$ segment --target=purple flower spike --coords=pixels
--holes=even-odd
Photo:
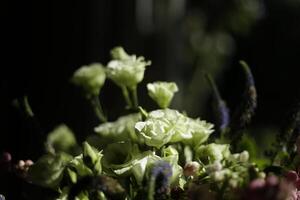
[[[225,102],[222,98],[218,89],[214,81],[210,75],[206,73],[206,77],[213,91],[213,95],[214,113],[217,121],[216,123],[221,132],[223,132],[227,127],[230,121],[229,109],[228,108]]]
[[[234,125],[235,129],[242,129],[247,125],[249,124],[257,106],[257,94],[255,85],[254,78],[248,65],[244,61],[240,61],[240,63],[242,67],[246,77],[246,84],[245,91],[243,96],[243,100],[241,103],[234,116],[235,122],[234,120]]]
[[[240,61],[240,63],[243,69],[244,73],[246,77],[246,83],[244,92],[242,100],[240,104],[235,111],[230,126],[232,137],[232,144],[236,144],[239,139],[241,138],[243,133],[242,130],[250,123],[253,116],[255,112],[257,105],[257,93],[253,76],[249,67],[244,61]],[[237,147],[233,146],[233,150]]]
[[[170,191],[170,180],[172,176],[172,169],[171,165],[167,162],[163,161],[158,161],[153,167],[151,171],[150,179],[149,184],[148,199],[163,200],[168,198]]]

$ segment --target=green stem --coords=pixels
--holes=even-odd
[[[96,115],[101,122],[107,122],[107,120],[104,114],[100,101],[98,97],[94,97],[91,101],[92,105],[94,109],[94,111]]]
[[[138,101],[137,90],[137,86],[135,86],[131,88],[133,100],[133,104],[134,108],[138,108]]]
[[[25,112],[27,115],[27,116],[32,117],[34,117],[34,114],[28,101],[28,97],[26,96],[24,96],[23,99],[24,108]]]
[[[129,96],[128,89],[124,86],[122,86],[122,92],[126,102],[129,108],[132,108],[132,103]]]

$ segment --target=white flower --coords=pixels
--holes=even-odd
[[[99,95],[101,89],[104,84],[106,76],[104,67],[99,63],[93,63],[87,66],[83,66],[74,72],[73,76],[71,80],[74,84],[79,86],[83,88],[88,98]]]
[[[169,105],[174,95],[174,93],[178,91],[178,87],[177,87],[176,83],[172,82],[153,82],[155,83],[151,83],[147,84],[148,93],[151,98],[162,108],[167,108]]]
[[[167,109],[162,110],[156,110],[149,113],[148,117],[145,121],[136,123],[135,127],[140,136],[145,142],[149,146],[153,146],[159,148],[168,143],[172,143],[181,141],[187,144],[194,145],[198,145],[206,141],[212,131],[212,125],[198,119],[193,119],[189,118],[175,110]]]
[[[144,57],[136,57],[136,55],[128,55],[124,50],[122,47],[115,47],[111,52],[113,59],[107,65],[107,76],[119,86],[121,87],[124,86],[131,88],[133,88],[139,83],[143,80],[144,75],[145,67],[151,64],[150,60],[145,62]]]

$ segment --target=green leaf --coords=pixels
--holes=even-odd
[[[82,154],[78,156],[77,156],[68,163],[68,167],[72,169],[74,171],[75,171],[78,177],[82,177],[86,176],[93,175],[93,171],[89,167],[85,165],[83,160],[83,156]]]
[[[87,142],[83,142],[83,158],[84,162],[87,166],[91,166],[95,164],[97,160],[98,155],[96,154],[98,154],[97,150],[93,149],[94,148],[90,146]]]
[[[57,188],[63,176],[63,172],[67,164],[72,158],[71,156],[67,154],[61,153],[62,154],[51,155],[53,154],[48,154],[41,157],[35,164],[30,167],[28,172],[29,180],[33,182],[35,184],[45,187],[53,188]]]
[[[73,184],[77,182],[77,176],[76,172],[75,172],[72,170],[68,168],[67,167],[67,172],[69,176],[71,181]]]
[[[75,198],[75,200],[90,200],[88,196],[88,192],[86,191],[81,192],[79,195],[78,194]]]
[[[91,169],[92,169],[95,175],[97,175],[101,173],[102,171],[102,166],[101,161],[103,156],[102,151],[98,151],[98,150],[91,146],[86,142],[84,142],[83,145],[83,160],[85,164],[86,165]]]
[[[67,187],[65,187],[60,190],[60,196],[55,200],[68,200],[68,196],[69,190],[71,188]]]
[[[161,159],[160,157],[155,155],[153,151],[147,151],[141,152],[138,148],[137,144],[133,144],[129,142],[120,142],[114,143],[109,145],[104,151],[104,155],[103,162],[104,167],[112,170],[114,174],[120,177],[124,176],[123,177],[132,175],[135,179],[138,184],[141,184],[144,177],[147,169],[149,165]]]
[[[172,168],[172,171],[171,184],[175,184],[178,185],[179,183],[179,179],[182,173],[182,168],[178,163],[179,158],[179,154],[175,148],[171,146],[168,146],[168,147],[162,150],[162,158],[163,160],[168,162]]]
[[[106,198],[104,193],[100,191],[98,191],[97,195],[99,200],[107,200],[107,198]]]

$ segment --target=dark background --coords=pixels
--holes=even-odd
[[[232,20],[247,18],[247,13],[239,14],[230,7],[235,1],[208,0],[198,1],[177,0],[179,7],[175,13],[169,12],[173,1],[146,1],[154,4],[151,18],[147,17],[147,3],[140,5],[146,7],[145,13],[137,11],[138,1],[128,0],[95,0],[83,1],[75,0],[55,1],[45,0],[40,1],[3,2],[1,8],[2,17],[1,22],[1,92],[0,149],[11,152],[15,159],[35,159],[42,153],[44,136],[58,124],[65,123],[73,129],[80,141],[88,134],[92,133],[93,127],[98,123],[91,109],[85,99],[81,97],[79,90],[70,84],[69,79],[74,71],[81,66],[93,62],[107,63],[110,59],[109,50],[117,45],[121,45],[131,54],[142,55],[153,63],[151,67],[147,68],[145,80],[139,88],[141,91],[140,100],[146,107],[153,108],[153,103],[148,99],[143,91],[146,82],[158,80],[178,81],[181,91],[178,95],[173,107],[185,110],[193,116],[200,116],[204,119],[210,119],[209,93],[203,92],[190,103],[187,96],[193,97],[195,91],[207,86],[205,81],[197,82],[190,87],[187,86],[194,75],[195,81],[204,79],[196,73],[197,69],[209,71],[215,78],[226,101],[232,110],[238,102],[243,89],[243,76],[238,64],[239,59],[244,59],[251,67],[256,80],[259,101],[257,113],[251,126],[255,128],[278,127],[288,110],[299,97],[300,91],[299,71],[300,41],[300,3],[295,0],[273,0],[259,1],[262,7],[260,13],[256,14],[253,20],[236,28],[228,25],[226,16],[232,15]],[[110,119],[114,120],[122,109],[124,103],[119,90],[115,85],[108,81],[101,93],[101,100]],[[224,52],[219,56],[214,52],[215,47],[208,51],[203,42],[193,43],[196,48],[200,47],[199,56],[191,46],[189,38],[192,34],[197,37],[197,32],[200,38],[211,38],[214,43],[215,32],[231,41],[229,47],[223,48]],[[26,121],[11,104],[13,99],[27,95],[36,117],[36,121]],[[189,23],[196,27],[201,24],[200,29],[188,29]],[[195,66],[198,58],[201,64]],[[214,69],[209,63],[215,63]],[[204,17],[205,23],[200,22]],[[201,36],[204,31],[205,37]],[[206,43],[210,47],[210,42]]]

